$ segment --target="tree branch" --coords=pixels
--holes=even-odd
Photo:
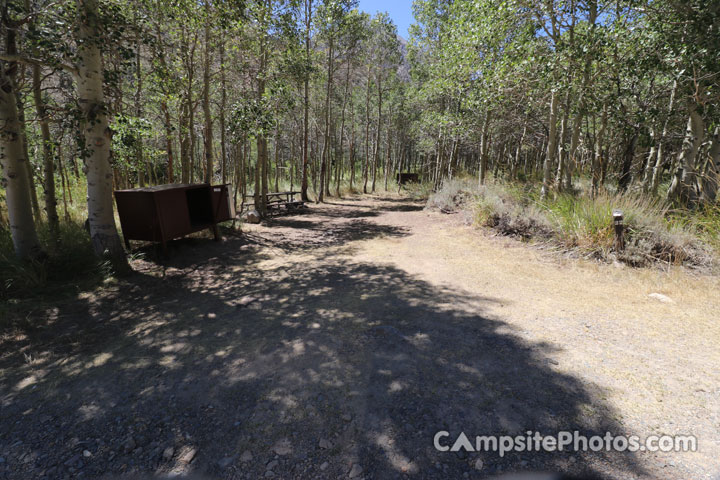
[[[51,65],[43,62],[40,60],[19,55],[13,54],[0,54],[0,60],[9,62],[13,62],[22,63],[28,65],[33,65],[41,67],[53,67],[61,69],[66,71],[76,76],[78,75],[78,70],[74,67],[70,65],[59,63],[55,65]]]

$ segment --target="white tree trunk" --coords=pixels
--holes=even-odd
[[[80,106],[83,114],[82,132],[85,140],[85,161],[88,186],[87,193],[90,233],[94,250],[97,255],[110,258],[117,270],[127,270],[127,260],[118,235],[114,219],[112,189],[112,170],[110,164],[110,145],[111,139],[108,120],[107,106],[104,99],[102,62],[99,33],[97,25],[97,0],[78,0],[78,51],[79,61],[77,77],[77,87]]]
[[[668,124],[673,111],[674,103],[678,85],[677,80],[674,80],[670,97],[667,117],[666,117],[662,133],[657,146],[655,162],[653,168],[652,177],[649,189],[652,194],[656,194],[660,183],[663,169],[664,143],[666,140],[668,133]]]
[[[695,204],[698,195],[697,186],[696,158],[704,136],[704,123],[702,118],[693,104],[690,109],[686,132],[681,151],[678,160],[678,167],[668,192],[668,199],[679,200],[683,205],[692,206]]]
[[[308,153],[309,131],[309,81],[310,75],[309,70],[304,73],[303,90],[303,133],[302,156],[301,189],[301,199],[306,202],[310,200],[307,193],[308,187],[308,180],[309,158]],[[312,0],[305,0],[304,5],[305,43],[305,56],[304,60],[309,63],[310,61],[310,48],[312,17]]]
[[[51,239],[49,249],[54,252],[59,244],[60,240],[59,218],[57,212],[57,204],[55,186],[54,154],[46,106],[42,97],[41,71],[39,66],[35,65],[32,68],[32,91],[41,132],[42,150],[43,154],[44,186],[44,200],[47,220]]]
[[[718,185],[720,184],[720,126],[715,128],[712,138],[712,142],[709,151],[709,159],[710,163],[706,175],[703,187],[703,200],[708,203],[713,204],[717,198]]]
[[[478,185],[481,186],[485,184],[488,167],[488,159],[489,141],[488,134],[491,112],[488,111],[485,119],[481,136],[480,161],[478,179]]]
[[[605,133],[607,126],[607,103],[604,103],[602,111],[601,124],[595,143],[595,149],[592,160],[592,197],[594,198],[597,194],[601,185],[601,175],[602,165],[604,161],[603,156],[603,146]]]
[[[211,20],[210,15],[210,4],[207,0],[205,3],[206,13],[204,36],[204,60],[203,83],[203,111],[205,124],[204,139],[205,175],[204,181],[210,185],[213,181],[214,166],[213,157],[213,129],[210,105],[210,56],[211,52],[210,41],[210,24]]]
[[[5,73],[6,66],[3,61],[0,67],[0,161],[3,173],[2,184],[5,187],[9,222],[14,248],[18,257],[22,259],[31,259],[39,256],[41,252],[33,219],[30,191],[30,180],[28,176],[27,160],[23,153],[22,137],[16,102],[14,81]]]
[[[579,144],[581,128],[585,113],[585,101],[581,99],[579,110],[575,117],[572,133],[568,161],[565,171],[565,189],[572,192],[572,175],[579,162],[577,160],[577,155]]]
[[[552,181],[552,168],[554,164],[557,151],[557,136],[556,132],[557,126],[557,119],[558,97],[555,91],[553,90],[551,97],[550,111],[548,125],[548,139],[547,152],[543,166],[543,183],[541,197],[546,198],[550,189]]]
[[[566,174],[567,162],[567,153],[565,141],[566,141],[569,117],[570,101],[569,93],[566,97],[565,106],[565,112],[560,123],[560,131],[558,137],[558,151],[557,153],[558,163],[555,181],[558,192],[563,192],[563,180]]]

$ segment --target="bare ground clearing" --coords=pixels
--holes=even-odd
[[[508,239],[490,237],[451,216],[422,211],[422,205],[396,197],[364,197],[311,207],[306,214],[275,218],[218,244],[199,238],[175,243],[165,264],[136,259],[136,275],[53,306],[25,312],[0,339],[0,478],[97,478],[125,472],[202,472],[213,478],[458,478],[482,478],[499,472],[547,469],[598,473],[609,478],[715,478],[720,471],[720,340],[718,278],[694,276],[685,271],[636,270],[561,258]],[[481,435],[577,430],[588,433],[697,435],[699,453],[517,453],[501,458],[492,453],[462,455],[434,451],[433,436],[438,430]],[[667,295],[671,304],[648,297],[653,292]]]

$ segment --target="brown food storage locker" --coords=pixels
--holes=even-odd
[[[115,191],[115,198],[126,247],[130,247],[129,240],[160,242],[165,250],[167,241],[206,229],[211,229],[216,240],[220,240],[217,224],[234,218],[234,208],[230,200],[230,185],[188,184],[172,184]]]

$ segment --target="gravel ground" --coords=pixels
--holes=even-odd
[[[642,271],[570,260],[511,240],[493,238],[463,224],[461,217],[423,211],[421,204],[390,196],[346,199],[330,205],[311,206],[306,213],[275,218],[217,243],[201,237],[173,242],[169,260],[154,261],[151,249],[133,263],[136,274],[50,306],[41,304],[12,318],[0,341],[0,479],[115,478],[134,473],[183,474],[194,472],[215,479],[300,478],[483,478],[505,472],[551,470],[613,478],[716,478],[720,468],[720,392],[717,278],[695,277],[684,271]],[[529,430],[552,434],[560,430],[637,435],[690,433],[697,436],[700,449],[696,453],[520,452],[500,456],[492,452],[439,452],[432,446],[435,433],[444,430],[451,435],[522,435]]]

